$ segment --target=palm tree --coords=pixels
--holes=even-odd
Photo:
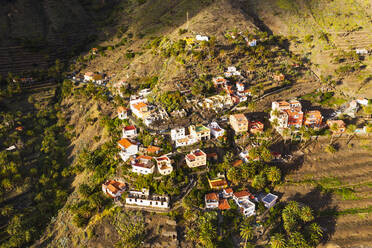
[[[282,135],[285,142],[285,144],[291,134],[291,130],[287,128],[286,128],[284,129],[283,130]]]
[[[323,237],[323,231],[322,227],[318,224],[317,223],[313,223],[307,228],[308,230],[310,242],[314,245],[317,245],[322,237]]]
[[[243,239],[245,239],[245,242],[244,247],[246,247],[247,243],[248,240],[252,240],[254,236],[253,229],[250,222],[244,222],[241,227],[240,230],[240,234]]]
[[[270,239],[270,244],[271,248],[285,248],[286,246],[286,241],[284,235],[280,233],[275,233]]]
[[[307,222],[312,221],[314,218],[314,216],[313,216],[311,208],[308,206],[303,206],[300,211],[299,213],[299,217],[300,217],[302,221]]]
[[[349,137],[347,143],[349,143],[349,142],[354,135],[355,135],[356,125],[351,124],[347,126],[346,132],[348,133]]]
[[[268,180],[274,185],[278,182],[280,181],[281,177],[281,172],[277,167],[273,166],[268,169],[267,176]]]

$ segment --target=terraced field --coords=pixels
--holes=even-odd
[[[366,137],[355,137],[347,144],[347,137],[341,137],[335,141],[339,148],[337,152],[333,154],[324,153],[324,147],[329,143],[329,139],[322,139],[315,142],[306,148],[303,155],[300,155],[302,163],[294,165],[296,169],[292,170],[286,178],[286,183],[279,188],[283,195],[281,200],[289,200],[294,199],[308,204],[318,211],[319,219],[327,234],[327,240],[342,247],[365,247],[372,244],[372,138]]]

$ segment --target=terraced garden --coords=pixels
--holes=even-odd
[[[372,244],[372,163],[372,138],[365,136],[363,137],[355,137],[347,144],[348,139],[345,137],[338,138],[335,142],[339,150],[333,154],[326,153],[323,148],[329,143],[329,139],[324,139],[314,142],[306,148],[303,155],[298,155],[302,163],[293,165],[295,166],[286,178],[286,182],[279,188],[283,195],[282,200],[289,200],[294,199],[308,204],[313,208],[318,210],[318,217],[323,228],[325,228],[328,235],[329,240],[342,247],[358,247]]]

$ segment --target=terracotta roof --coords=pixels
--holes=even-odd
[[[233,193],[233,190],[230,188],[225,189],[223,190],[228,194]]]
[[[145,155],[141,155],[136,158],[140,160],[141,159],[148,160],[152,160],[153,158],[153,157]]]
[[[115,194],[119,191],[125,188],[125,184],[118,181],[112,180],[110,180],[103,184],[106,185],[109,190],[114,194]]]
[[[123,107],[124,106],[120,106],[117,108],[117,112],[119,113],[128,111],[127,110],[127,108]]]
[[[145,150],[149,153],[155,153],[159,151],[160,151],[161,148],[156,146],[150,146]]]
[[[239,191],[241,192],[236,192],[235,191],[234,196],[238,198],[243,197],[252,196],[250,195],[252,194],[247,191]]]
[[[215,193],[210,193],[205,195],[206,200],[213,200],[218,201],[218,199],[219,199],[217,194]]]
[[[236,114],[232,116],[236,119],[237,122],[247,122],[247,119],[244,114]]]
[[[226,210],[230,209],[230,206],[227,200],[225,199],[221,199],[219,200],[219,204],[218,208],[221,210]]]
[[[128,139],[124,138],[118,141],[118,143],[123,147],[127,149],[128,148],[133,145]]]
[[[223,179],[218,179],[216,180],[212,180],[210,181],[210,185],[213,187],[219,187],[227,185],[227,181]]]
[[[163,161],[169,161],[170,159],[168,157],[164,156],[163,157],[159,157],[155,159],[160,162]]]
[[[197,158],[195,156],[191,154],[187,154],[186,156],[188,160],[194,160]]]
[[[237,161],[233,162],[232,166],[233,164],[234,167],[239,166],[244,162],[241,160],[236,160]]]
[[[217,153],[208,153],[207,156],[209,158],[213,157],[211,158],[216,157],[217,157]]]
[[[203,151],[199,150],[197,150],[192,153],[196,156],[202,156],[206,155]]]
[[[133,104],[133,107],[140,111],[142,108],[147,106],[147,104],[143,102],[140,102],[136,104]]]
[[[137,163],[132,163],[132,166],[140,167],[144,168],[148,168],[149,169],[155,166],[153,165],[155,164],[150,163],[146,163],[136,162]]]
[[[129,126],[124,127],[124,129],[125,131],[136,130],[136,127],[133,125]]]

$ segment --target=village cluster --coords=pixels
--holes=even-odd
[[[178,126],[157,134],[162,136],[171,141],[175,152],[182,156],[182,164],[190,168],[206,167],[208,159],[217,157],[216,153],[208,154],[200,148],[193,149],[199,144],[211,140],[222,140],[226,139],[227,128],[219,121],[213,120],[206,124],[191,124],[187,126]],[[131,167],[131,172],[141,175],[158,174],[165,176],[171,174],[177,168],[171,154],[162,154],[160,146],[151,145],[145,148],[137,139],[139,128],[134,124],[123,127],[121,138],[118,142],[119,152],[119,157]],[[329,127],[333,134],[341,134],[347,130],[344,121],[333,118],[325,118],[319,110],[304,110],[300,100],[292,99],[288,101],[273,101],[268,120],[276,131],[284,137],[287,130],[292,136],[299,132],[302,127],[317,129]],[[246,190],[234,192],[224,175],[219,174],[216,178],[208,179],[211,192],[205,194],[205,209],[230,210],[230,203],[234,202],[245,216],[255,215],[257,202],[262,202],[266,208],[270,208],[278,201],[278,196],[272,193],[264,194],[260,192],[253,194]],[[226,110],[240,103],[247,101],[252,97],[251,86],[245,76],[245,72],[241,72],[235,66],[229,66],[221,76],[214,77],[212,81],[218,94],[199,100],[193,106],[199,106],[205,109]],[[134,123],[138,119],[148,128],[152,128],[155,123],[167,121],[174,116],[174,113],[169,113],[162,107],[148,101],[147,96],[152,93],[150,89],[142,89],[135,95],[130,95],[129,106],[120,106],[117,110],[118,118],[122,120],[129,119]],[[130,190],[128,185],[118,180],[109,180],[102,185],[102,190],[111,197],[118,200],[125,191],[125,206],[135,206],[148,209],[169,209],[171,205],[170,196],[151,194],[150,189]],[[236,136],[255,136],[263,133],[265,128],[265,120],[250,119],[244,114],[232,114],[225,118],[228,122],[228,128],[232,130]],[[239,160],[234,162],[234,166],[259,160],[260,158],[250,156],[250,151],[256,144],[251,144],[239,150]],[[84,76],[84,81],[103,85],[107,81],[103,75],[98,73],[87,72]],[[351,102],[342,112],[351,115],[357,110],[358,106],[368,104],[368,99],[359,99]],[[123,97],[121,90],[126,84],[124,79],[112,85],[113,93]],[[285,75],[281,74],[273,75],[273,80],[279,82],[285,80]],[[196,41],[208,41],[210,37],[199,35],[195,36]],[[258,41],[245,39],[248,46],[256,46]],[[281,154],[271,151],[272,156],[274,160],[281,159]],[[187,116],[184,109],[176,111],[178,116]],[[181,148],[191,147],[193,148],[184,153],[180,152]]]
[[[161,148],[153,145],[141,150],[140,143],[136,141],[137,129],[135,125],[127,125],[122,130],[122,137],[118,142],[121,159],[125,162],[129,161],[133,173],[146,175],[158,172],[162,176],[171,174],[174,166],[172,159],[167,155],[159,155]],[[303,126],[319,129],[329,126],[334,134],[340,134],[346,131],[346,124],[341,120],[329,120],[325,122],[321,112],[317,110],[303,111],[301,102],[295,99],[287,101],[273,101],[269,121],[281,135],[285,129],[295,133]],[[225,210],[230,209],[229,199],[233,200],[245,216],[255,215],[255,203],[262,201],[267,208],[273,207],[279,197],[271,193],[265,194],[260,193],[256,196],[246,190],[235,192],[230,187],[224,175],[220,175],[213,179],[208,179],[210,190],[220,190],[205,194],[205,208]],[[175,127],[167,134],[173,143],[174,148],[189,146],[213,139],[223,139],[226,135],[226,131],[215,120],[206,125],[198,124],[185,127]],[[152,195],[147,188],[140,191],[129,190],[125,200],[126,205],[158,209],[169,209],[171,205],[169,196],[163,195]],[[246,135],[256,135],[264,132],[264,124],[257,120],[250,120],[243,114],[231,114],[229,118],[229,125],[235,134]],[[143,120],[149,115],[148,105],[144,97],[133,97],[130,103],[130,108],[121,107],[117,108],[118,119],[129,119],[129,111],[136,117]],[[207,154],[201,149],[195,149],[184,155],[184,164],[190,168],[206,167],[208,159],[214,154]],[[110,180],[102,185],[103,191],[113,198],[118,199],[122,193],[128,190],[127,185],[118,181]],[[239,153],[240,159],[235,164],[246,163],[260,159],[249,156],[249,151],[253,146],[249,145]],[[282,155],[272,151],[273,159],[279,159]],[[364,104],[365,100],[359,99],[350,104]]]

